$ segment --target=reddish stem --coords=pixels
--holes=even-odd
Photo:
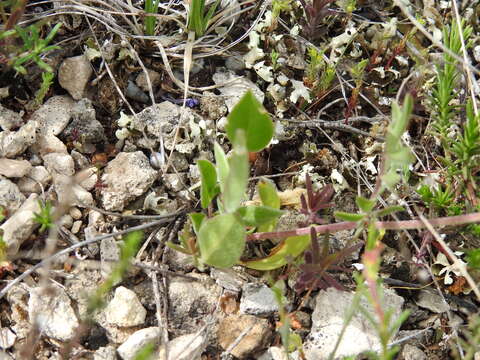
[[[454,226],[480,222],[480,212],[479,212],[456,216],[435,218],[428,221],[433,226],[439,227],[444,226]],[[264,232],[251,234],[247,236],[247,241],[271,239],[281,239],[293,236],[306,235],[310,234],[310,226],[287,231],[275,232]],[[374,223],[376,229],[397,230],[422,229],[426,227],[424,223],[420,220],[408,220],[406,221],[378,221]],[[355,229],[358,225],[358,222],[341,222],[329,224],[313,226],[317,234],[338,232],[338,231]]]

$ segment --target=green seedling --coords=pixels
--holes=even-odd
[[[216,0],[214,4],[211,5],[207,12],[204,0],[191,0],[189,9],[188,18],[188,26],[187,26],[190,31],[194,31],[197,38],[203,36],[206,32],[218,6],[221,0]]]
[[[314,47],[309,47],[307,53],[307,66],[305,72],[307,78],[307,82],[311,84],[312,90],[316,95],[318,97],[323,96],[330,88],[335,77],[335,66],[332,64],[326,62],[324,58],[324,51],[319,51]]]
[[[145,31],[146,35],[150,36],[154,36],[155,34],[155,27],[157,22],[157,18],[154,16],[146,16],[145,19]],[[160,0],[145,0],[144,7],[144,11],[148,14],[157,14]]]
[[[39,232],[42,233],[47,230],[54,226],[54,223],[52,215],[52,205],[50,201],[48,200],[44,203],[39,200],[38,199],[38,203],[40,208],[40,212],[38,213],[34,213],[34,218],[33,220],[40,225],[40,227]]]
[[[279,17],[282,12],[289,12],[293,9],[291,5],[292,1],[290,0],[273,0],[272,3],[272,17],[275,19]]]
[[[35,102],[39,105],[43,104],[44,100],[44,99],[50,88],[53,83],[54,74],[51,72],[43,72],[42,75],[42,82],[40,88],[36,93],[35,98]]]
[[[10,30],[0,33],[0,41],[10,37],[20,37],[23,43],[21,47],[11,59],[10,62],[11,66],[19,73],[23,75],[27,75],[27,71],[24,65],[31,61],[35,62],[41,69],[47,72],[53,73],[53,68],[40,58],[46,53],[53,50],[59,49],[60,47],[49,44],[54,38],[61,26],[61,24],[56,24],[50,32],[45,38],[41,38],[40,33],[40,29],[38,25],[34,24],[24,28],[15,25],[14,30]]]

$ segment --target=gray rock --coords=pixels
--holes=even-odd
[[[189,334],[178,337],[168,342],[168,360],[199,360],[203,351],[204,351],[206,344],[206,340],[204,336],[200,334],[195,333]],[[163,345],[159,350],[159,353],[157,357],[158,360],[163,360],[165,355],[165,349]]]
[[[223,269],[211,268],[210,272],[210,276],[214,279],[218,285],[227,290],[239,293],[247,280],[238,275],[238,273],[231,269]]]
[[[45,335],[61,341],[67,341],[72,339],[77,333],[77,329],[79,325],[75,312],[72,307],[70,299],[62,287],[52,284],[48,288],[38,287],[31,290],[29,302],[29,317],[31,322],[37,324],[39,328]]]
[[[93,71],[89,62],[86,56],[80,55],[81,56],[72,57],[64,60],[60,66],[58,73],[58,79],[61,86],[70,93],[71,96],[76,100],[80,100],[83,96],[84,91],[86,86]]]
[[[181,107],[165,100],[164,102],[148,107],[134,117],[132,124],[132,128],[140,131],[144,131],[158,138],[173,131],[179,122]]]
[[[169,267],[173,271],[179,271],[188,272],[192,271],[195,267],[193,263],[192,256],[185,254],[167,247],[164,252],[165,256],[165,262]]]
[[[160,329],[157,327],[149,327],[137,331],[130,336],[117,350],[118,353],[123,360],[133,360],[138,351],[146,345],[150,343],[158,343],[160,335]]]
[[[132,200],[143,194],[153,183],[157,177],[157,172],[150,165],[147,157],[140,151],[130,153],[120,153],[111,161],[107,165],[102,176],[102,181],[107,187],[103,189],[101,196],[103,205],[106,210],[123,210],[126,205]]]
[[[75,172],[74,163],[73,159],[70,155],[61,153],[49,153],[42,156],[45,166],[50,173],[56,173],[62,175],[69,176],[73,176]]]
[[[5,209],[6,209],[8,214],[12,214],[16,212],[24,202],[26,198],[20,191],[17,185],[4,177],[0,175],[0,206]]]
[[[146,73],[142,71],[136,78],[136,85],[142,89],[143,91],[148,92],[149,88]],[[153,70],[147,68],[147,72],[153,89],[154,89],[160,84],[161,80],[161,75],[157,72]]]
[[[146,314],[146,310],[142,305],[134,292],[122,286],[116,288],[114,298],[112,299],[104,310],[106,319],[110,324],[122,327],[127,327],[140,325],[145,322]]]
[[[0,104],[0,127],[4,130],[12,130],[19,127],[23,124],[23,120],[21,114],[15,112],[4,107]]]
[[[25,176],[31,169],[32,165],[26,160],[17,160],[2,158],[0,161],[0,174],[8,178],[17,178]]]
[[[126,87],[125,93],[126,97],[141,103],[148,103],[150,98],[149,97],[144,91],[133,82],[129,80],[127,84],[127,89]]]
[[[315,309],[312,315],[312,329],[304,344],[305,353],[307,360],[318,360],[327,359],[334,347],[343,327],[345,315],[350,308],[355,294],[338,290],[333,288],[330,288],[325,291],[321,291],[316,297],[316,304]],[[380,341],[376,330],[368,320],[358,311],[353,317],[346,329],[335,355],[336,359],[346,356],[356,355],[366,350],[379,351],[381,347]],[[384,302],[388,307],[394,311],[392,322],[400,315],[402,306],[404,301],[402,297],[396,295],[394,291],[389,289],[384,289]],[[361,304],[371,315],[375,319],[376,315],[372,307],[365,299],[361,299]]]
[[[404,360],[426,360],[427,358],[426,354],[421,350],[417,347],[409,344],[405,344],[399,356],[399,359]]]
[[[27,287],[22,284],[12,287],[8,292],[6,297],[8,302],[10,306],[11,311],[9,315],[12,321],[11,328],[15,333],[20,340],[27,337],[30,331],[30,325],[28,321],[28,316],[25,315],[28,314],[28,292]]]
[[[68,96],[54,96],[49,99],[36,111],[32,115],[31,120],[37,121],[41,132],[46,136],[51,135],[55,136],[60,134],[67,125],[71,118],[71,113],[75,102]]]
[[[420,307],[425,308],[433,312],[438,313],[442,313],[448,311],[450,307],[437,292],[426,290],[421,290],[418,295],[418,299],[416,300],[416,304]]]
[[[230,72],[216,72],[212,78],[216,85],[224,85],[218,88],[222,95],[226,96],[225,103],[229,111],[231,112],[233,108],[240,99],[248,90],[252,90],[255,96],[260,103],[263,103],[265,95],[252,81],[244,77],[237,77],[234,73]]]
[[[232,71],[241,71],[245,69],[245,62],[242,56],[237,54],[238,55],[230,56],[226,59],[225,64],[226,68]]]
[[[30,146],[35,143],[37,136],[38,123],[34,121],[29,121],[19,129],[15,131],[6,130],[0,133],[0,157],[12,158],[21,154]]]
[[[98,143],[106,140],[104,129],[101,123],[96,118],[96,113],[90,100],[86,99],[82,99],[72,108],[72,120],[62,133],[64,136],[80,144],[82,148],[87,147],[86,145]]]
[[[266,319],[262,319],[249,315],[237,315],[228,316],[221,320],[218,329],[217,336],[219,345],[225,350],[230,350],[230,353],[238,358],[243,359],[265,347],[271,341],[272,333],[268,322]],[[229,347],[236,342],[239,336],[245,334],[243,337],[233,349]]]
[[[268,316],[278,311],[278,307],[273,291],[265,285],[258,285],[249,283],[244,287],[242,297],[240,303],[240,313],[261,316]]]
[[[173,305],[169,307],[169,323],[174,333],[182,334],[191,333],[199,330],[206,316],[211,313],[216,307],[217,303],[222,291],[208,276],[191,273],[187,275],[197,278],[199,281],[194,281],[183,278],[177,277],[172,278],[168,286],[169,302]]]
[[[109,345],[107,346],[98,348],[93,355],[93,360],[115,360],[117,359],[116,354],[116,348],[113,346]]]

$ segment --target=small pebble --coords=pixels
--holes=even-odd
[[[70,216],[75,220],[78,220],[82,218],[82,214],[80,210],[76,207],[72,207],[69,212]]]
[[[71,227],[71,231],[73,234],[77,234],[80,230],[82,223],[82,221],[80,220],[78,220],[74,222],[72,228]]]

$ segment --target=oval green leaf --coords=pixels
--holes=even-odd
[[[198,235],[198,243],[200,251],[200,258],[206,264],[220,268],[227,268],[236,264],[239,260],[244,250],[245,245],[246,233],[243,225],[237,220],[235,215],[231,214],[222,214],[203,222]]]
[[[242,262],[241,264],[249,268],[264,271],[277,269],[287,264],[290,258],[294,258],[302,254],[310,244],[310,235],[303,235],[286,238],[287,239],[275,247],[267,257],[260,259]]]
[[[238,209],[238,212],[242,218],[242,221],[248,226],[258,226],[272,221],[280,217],[283,213],[282,211],[266,206],[246,206]]]
[[[336,211],[335,213],[334,211],[334,216],[338,218],[343,220],[348,221],[356,222],[361,220],[366,216],[363,214],[348,213],[346,212]]]
[[[246,145],[249,152],[256,152],[261,150],[267,146],[272,138],[274,130],[273,122],[268,114],[263,107],[255,97],[251,91],[247,91],[245,94],[235,106],[230,113],[228,117],[228,122],[226,128],[227,135],[230,141],[234,143],[236,138],[238,129],[244,129],[246,136]]]

